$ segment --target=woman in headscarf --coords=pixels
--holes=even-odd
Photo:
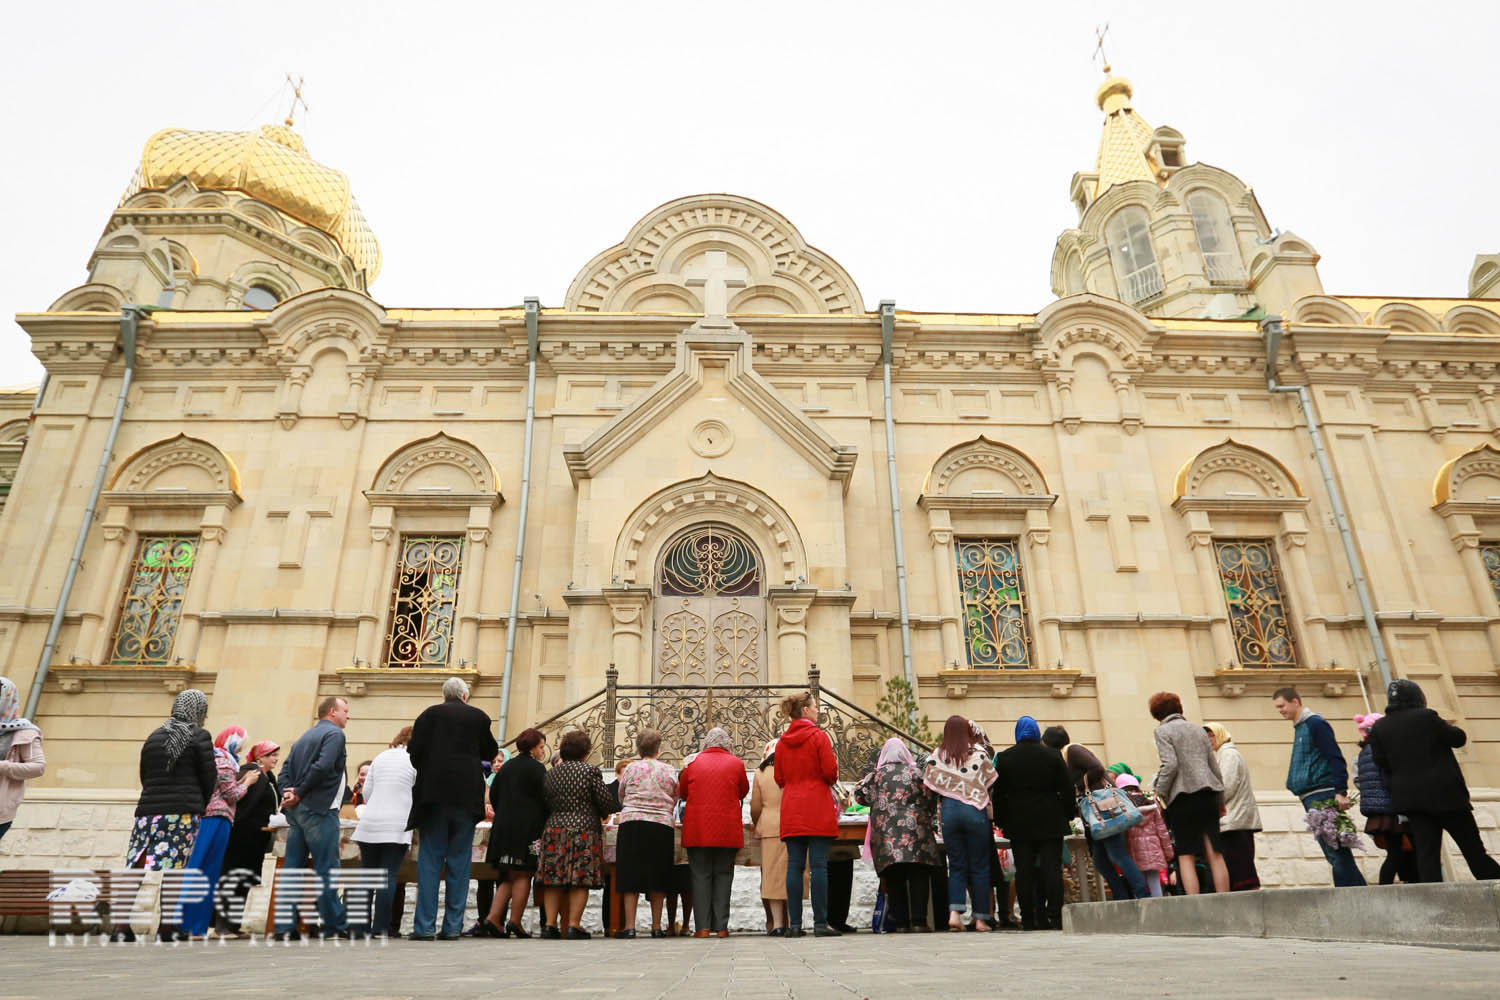
[[[941,744],[927,760],[924,776],[925,786],[941,796],[941,824],[948,861],[949,930],[962,932],[966,889],[971,902],[975,929],[984,933],[992,930],[990,861],[994,848],[991,819],[990,787],[996,781],[996,770],[984,747],[977,744],[971,724],[962,715],[953,715],[946,721]]]
[[[1360,750],[1354,766],[1354,782],[1359,791],[1358,809],[1366,818],[1365,831],[1377,845],[1387,852],[1379,872],[1379,885],[1393,884],[1397,878],[1408,884],[1419,881],[1409,822],[1394,809],[1386,776],[1380,767],[1376,765],[1368,738],[1370,729],[1384,716],[1380,712],[1353,716],[1360,739]]]
[[[538,869],[538,858],[534,846],[542,834],[548,813],[545,787],[549,749],[543,733],[535,728],[527,728],[516,738],[514,754],[501,766],[490,787],[489,796],[495,815],[485,860],[496,867],[498,878],[497,890],[481,930],[485,937],[530,937],[523,924],[525,909],[532,890],[532,880]]]
[[[744,762],[732,752],[731,738],[724,729],[716,727],[707,733],[702,750],[683,771],[677,792],[685,804],[681,842],[687,851],[693,879],[695,938],[708,938],[713,931],[719,937],[729,937],[728,924],[735,855],[745,845],[741,804],[750,787]]]
[[[1387,773],[1393,808],[1407,816],[1412,830],[1419,877],[1422,882],[1440,882],[1442,834],[1446,831],[1459,848],[1475,880],[1500,879],[1500,864],[1488,855],[1476,824],[1466,782],[1453,751],[1467,743],[1466,731],[1445,721],[1428,706],[1422,689],[1414,681],[1399,679],[1387,686],[1388,704],[1385,716],[1372,726],[1367,737],[1375,764]]]
[[[1248,766],[1227,729],[1220,723],[1205,724],[1218,763],[1223,786],[1222,801],[1224,812],[1220,819],[1220,835],[1231,891],[1260,889],[1260,882],[1255,863],[1255,835],[1262,827]]]
[[[936,839],[938,795],[924,785],[922,772],[904,741],[894,736],[883,745],[874,770],[862,778],[853,792],[855,800],[870,807],[868,844],[875,869],[884,880],[893,920],[898,932],[931,931],[927,918],[931,869],[942,861]]]
[[[213,794],[218,774],[213,740],[202,725],[208,709],[207,697],[199,689],[186,689],[175,697],[169,718],[146,738],[140,754],[139,777],[142,788],[125,857],[125,867],[153,870],[178,869],[187,867],[202,816]],[[184,939],[176,925],[181,914],[165,915],[158,934],[163,940]],[[133,941],[133,934],[123,927],[116,931],[120,938]]]
[[[1061,929],[1061,910],[1064,902],[1061,863],[1064,837],[1069,833],[1069,820],[1076,812],[1072,781],[1060,754],[1043,744],[1039,724],[1030,716],[1020,716],[1015,727],[1015,745],[999,753],[994,760],[997,776],[991,792],[994,815],[1010,841],[1016,869],[1015,882],[1023,930]]]
[[[235,808],[235,814],[224,858],[222,879],[231,885],[241,912],[250,887],[259,884],[265,856],[271,849],[274,836],[265,830],[271,815],[279,810],[280,794],[273,775],[279,763],[280,747],[269,740],[254,743],[246,753],[246,763],[240,768],[239,777],[243,782],[253,770],[260,777],[249,785]],[[223,933],[233,932],[221,913],[216,919]]]
[[[40,730],[36,725],[19,715],[20,706],[18,688],[9,678],[0,678],[0,839],[4,836],[12,824],[23,796],[26,782],[43,774],[46,769]]]
[[[183,912],[182,929],[190,938],[205,936],[213,914],[216,891],[238,803],[247,789],[254,786],[260,778],[259,771],[248,773],[243,780],[239,777],[239,751],[245,740],[245,729],[232,725],[221,731],[214,740],[216,782],[197,833],[188,867],[200,872],[207,881],[207,895],[186,905]]]

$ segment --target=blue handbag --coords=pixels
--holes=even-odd
[[[1141,812],[1123,791],[1113,786],[1091,791],[1077,800],[1079,814],[1091,838],[1096,841],[1115,836],[1141,823],[1143,819]]]

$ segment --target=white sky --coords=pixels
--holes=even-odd
[[[730,191],[777,208],[854,277],[869,308],[884,297],[912,309],[1030,313],[1050,302],[1049,265],[1056,235],[1077,221],[1066,191],[1073,172],[1092,169],[1102,118],[1092,99],[1101,71],[1090,59],[1096,23],[1111,22],[1107,50],[1116,72],[1134,81],[1136,110],[1153,126],[1171,124],[1186,135],[1189,159],[1224,167],[1253,186],[1273,226],[1295,231],[1321,251],[1324,288],[1335,294],[1462,296],[1475,253],[1500,251],[1494,44],[1500,33],[1500,3],[1454,2],[1058,3],[592,3],[201,2],[168,7],[92,2],[18,4],[6,14],[0,179],[10,221],[0,257],[0,386],[41,378],[26,335],[7,317],[44,308],[85,279],[88,258],[151,133],[164,126],[241,130],[285,116],[285,72],[304,75],[310,112],[297,121],[313,156],[346,172],[384,250],[384,271],[370,291],[385,306],[503,306],[532,293],[557,306],[576,271],[660,202],[691,193]]]

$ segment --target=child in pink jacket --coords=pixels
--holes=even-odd
[[[1127,841],[1130,854],[1142,874],[1153,897],[1160,897],[1163,893],[1163,876],[1174,857],[1174,851],[1168,830],[1158,803],[1141,792],[1138,779],[1133,774],[1125,773],[1116,777],[1116,786],[1124,790],[1141,812],[1144,821],[1127,831]]]

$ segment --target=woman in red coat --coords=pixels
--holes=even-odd
[[[745,845],[741,803],[750,788],[745,763],[732,752],[730,738],[724,729],[715,727],[707,733],[703,750],[684,768],[679,783],[679,796],[685,803],[681,844],[687,849],[692,877],[696,938],[708,938],[711,931],[728,938],[728,924],[735,855]]]
[[[775,781],[783,788],[779,832],[788,849],[787,883],[789,924],[786,937],[801,937],[801,893],[804,865],[809,863],[815,937],[840,936],[840,932],[827,925],[828,884],[827,861],[829,848],[838,833],[837,810],[831,788],[837,780],[837,764],[829,736],[817,726],[818,704],[810,692],[802,692],[783,699],[781,710],[793,722],[778,740],[774,766]]]

